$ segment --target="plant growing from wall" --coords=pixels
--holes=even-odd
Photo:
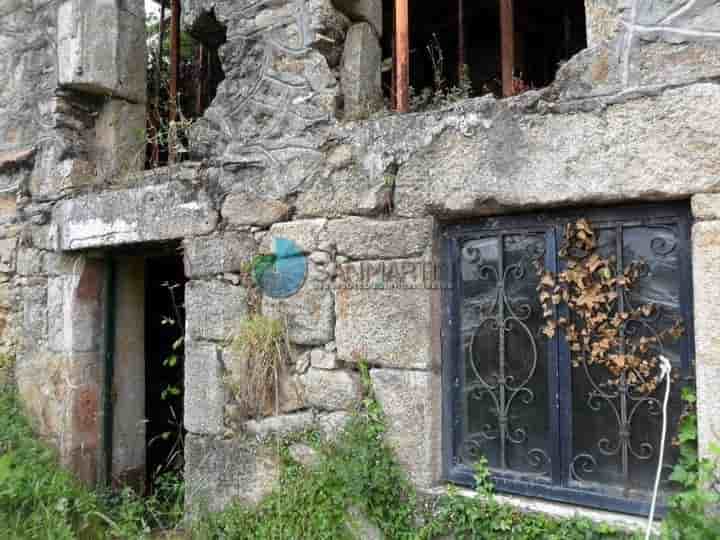
[[[225,384],[235,402],[240,409],[239,414],[241,418],[261,417],[272,411],[279,415],[280,385],[280,377],[291,360],[285,325],[281,321],[254,313],[240,323],[231,345],[234,356],[225,379]]]
[[[445,73],[445,61],[442,46],[436,34],[433,34],[432,40],[427,44],[425,49],[432,66],[433,80],[433,87],[422,88],[419,95],[411,85],[410,90],[410,111],[417,112],[443,108],[463,100],[473,97],[473,86],[468,65],[463,65],[460,70],[459,80],[456,85],[449,86]]]
[[[565,265],[564,269],[555,275],[536,263],[541,282],[538,286],[539,296],[546,320],[543,333],[551,339],[560,329],[571,351],[573,366],[587,368],[594,365],[606,367],[609,377],[600,387],[610,387],[625,383],[643,394],[650,394],[657,388],[659,372],[659,346],[667,339],[678,339],[683,333],[681,321],[677,320],[669,327],[656,332],[636,332],[629,329],[630,324],[640,324],[654,315],[657,308],[652,304],[634,305],[623,296],[634,287],[647,270],[642,261],[634,261],[619,271],[614,257],[606,258],[599,255],[596,235],[586,218],[567,225],[562,248],[559,253]],[[567,314],[556,318],[556,309]]]

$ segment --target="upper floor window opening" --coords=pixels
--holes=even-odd
[[[216,95],[218,86],[225,79],[217,49],[226,41],[226,31],[210,12],[201,16],[191,32],[181,26],[182,0],[157,0],[160,5],[159,14],[149,13],[147,19],[148,66],[147,71],[147,89],[148,105],[147,122],[146,169],[184,160],[187,147],[187,129],[194,119],[201,117]]]
[[[553,81],[559,65],[587,45],[584,0],[566,0],[539,4],[530,0],[486,0],[479,2],[451,0],[450,4],[421,2],[414,0],[387,0],[384,4],[384,27],[390,29],[383,35],[383,56],[392,60],[385,63],[383,86],[393,109],[402,112],[423,107],[427,101],[480,96],[491,93],[497,97],[512,96],[527,90],[546,86]]]

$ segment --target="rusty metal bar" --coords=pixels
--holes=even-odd
[[[465,76],[466,56],[465,31],[464,16],[464,0],[458,0],[458,79],[458,86],[461,84]]]
[[[161,73],[162,61],[163,45],[165,30],[165,3],[163,2],[160,9],[159,32],[159,39],[157,47],[157,56],[156,58],[157,62],[155,74],[156,108],[159,109],[160,98],[161,94]]]
[[[180,21],[181,9],[180,0],[171,0],[171,24],[170,47],[169,101],[169,115],[168,119],[169,131],[169,162],[173,164],[176,160],[176,151],[175,130],[172,123],[176,121],[179,107],[178,96],[179,71],[180,61]]]
[[[198,117],[202,115],[205,109],[207,101],[208,75],[209,76],[208,70],[207,53],[205,46],[202,43],[198,45],[196,64],[196,97],[195,112]]]
[[[150,109],[148,116],[149,120],[149,134],[151,137],[151,154],[149,159],[151,166],[155,166],[159,163],[160,157],[160,138],[159,134],[162,124],[162,116],[160,111],[160,107],[162,91],[162,78],[161,74],[162,70],[162,61],[165,32],[165,2],[163,1],[160,8],[159,31],[159,39],[157,44],[155,78],[155,92],[154,109]]]
[[[397,81],[396,50],[396,42],[394,34],[391,38],[391,56],[392,60],[391,71],[391,93],[390,97],[391,101],[391,106],[392,110],[397,110]],[[394,21],[393,24],[394,27]]]
[[[395,0],[395,46],[396,90],[396,111],[403,113],[409,111],[409,11],[408,0]]]
[[[514,95],[515,48],[514,31],[514,0],[500,0],[501,46],[501,56],[502,84],[503,96],[508,97]]]

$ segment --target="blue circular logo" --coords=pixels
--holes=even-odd
[[[303,286],[307,273],[307,261],[302,252],[293,241],[283,238],[273,238],[272,253],[257,256],[253,263],[253,279],[257,286],[268,296],[275,298],[286,298],[292,296]]]

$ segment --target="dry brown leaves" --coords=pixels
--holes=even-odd
[[[610,377],[603,384],[608,386],[621,384],[623,380],[644,394],[654,391],[658,384],[659,346],[667,339],[678,339],[684,332],[680,321],[675,321],[671,327],[649,335],[629,330],[633,323],[641,324],[655,314],[656,306],[649,304],[634,307],[626,305],[620,295],[632,290],[645,269],[643,262],[634,262],[620,271],[614,257],[604,258],[598,254],[596,234],[586,218],[567,225],[563,244],[559,254],[565,263],[565,269],[555,275],[537,264],[539,279],[538,292],[546,322],[541,332],[552,339],[560,329],[571,351],[573,365],[599,365],[607,368]]]

